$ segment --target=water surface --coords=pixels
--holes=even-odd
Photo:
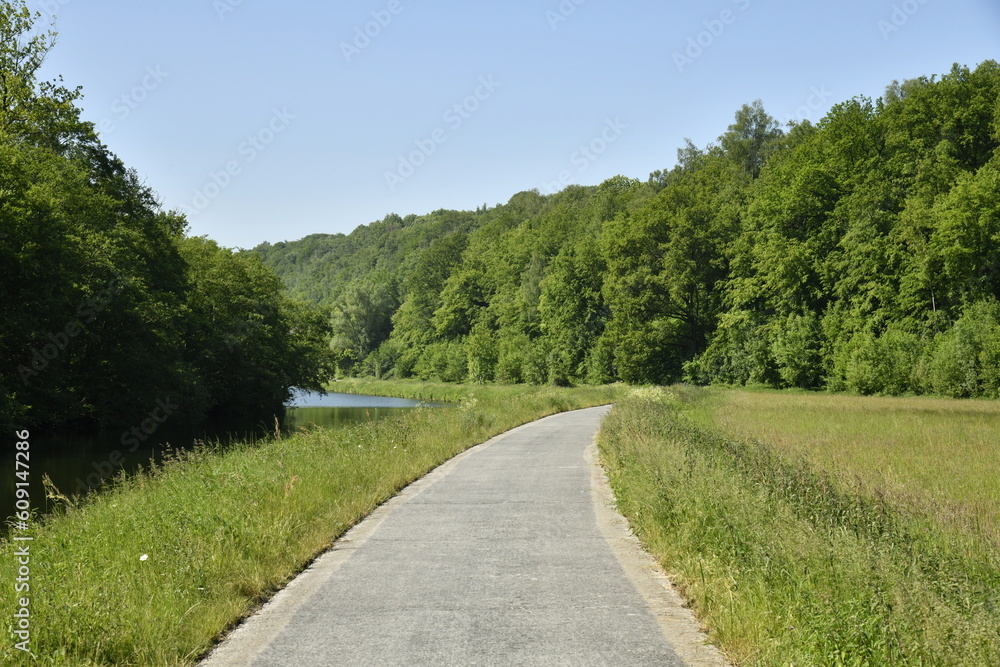
[[[402,414],[420,405],[426,405],[414,400],[406,399],[328,392],[324,393],[297,389],[290,402],[285,418],[285,431],[292,431],[302,428],[320,427],[333,429],[354,423],[384,418]]]

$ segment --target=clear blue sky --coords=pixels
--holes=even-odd
[[[775,118],[805,117],[817,122],[833,104],[862,94],[876,99],[893,80],[945,73],[956,62],[970,66],[1000,55],[1000,5],[994,0],[842,0],[836,3],[768,0],[653,1],[617,0],[508,0],[502,3],[441,2],[397,0],[265,2],[261,0],[174,0],[170,2],[30,0],[29,6],[57,17],[59,42],[46,64],[47,79],[61,73],[69,86],[83,86],[85,118],[105,127],[102,139],[157,192],[166,208],[187,209],[192,231],[234,248],[300,238],[313,232],[343,233],[391,213],[424,213],[440,208],[470,209],[504,202],[521,190],[553,191],[568,183],[595,184],[617,174],[645,179],[652,170],[671,167],[686,136],[702,147],[723,133],[740,106],[759,98]]]

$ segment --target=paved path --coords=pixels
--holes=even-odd
[[[714,649],[705,646],[693,620],[612,509],[601,469],[596,464],[592,438],[608,408],[595,408],[552,416],[510,431],[461,455],[410,487],[344,536],[336,545],[238,629],[206,660],[205,665],[305,666],[310,665],[722,665]]]

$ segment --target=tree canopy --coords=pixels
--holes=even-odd
[[[819,123],[792,123],[782,129],[758,100],[742,107],[716,143],[700,148],[687,141],[673,168],[656,171],[644,182],[619,176],[593,187],[571,186],[553,196],[523,191],[504,204],[468,212],[438,211],[427,216],[389,217],[346,236],[320,236],[256,249],[295,294],[349,313],[367,312],[365,344],[335,343],[347,351],[339,372],[513,382],[711,382],[842,389],[867,393],[934,393],[961,396],[1000,396],[997,367],[1000,354],[1000,66],[990,60],[973,69],[957,65],[944,75],[891,83],[881,99],[854,98],[834,106]],[[345,333],[351,328],[343,314],[334,324]]]
[[[189,238],[183,215],[161,209],[153,192],[101,143],[91,124],[82,122],[75,103],[81,94],[57,83],[37,80],[38,69],[55,40],[53,31],[35,32],[38,19],[22,2],[0,3],[0,261],[5,269],[0,275],[0,420],[6,427],[59,426],[92,427],[135,423],[155,408],[158,400],[179,404],[176,419],[199,421],[209,416],[248,416],[265,419],[280,411],[292,385],[317,386],[331,371],[327,346],[328,322],[316,306],[289,300],[276,276],[256,255],[229,251],[204,238]]]

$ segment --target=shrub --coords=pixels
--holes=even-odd
[[[600,385],[612,382],[618,376],[614,361],[614,344],[607,335],[602,335],[597,341],[587,356],[585,364],[586,381],[590,384]]]
[[[471,381],[481,383],[489,382],[494,379],[498,358],[497,343],[494,334],[484,327],[477,325],[466,340],[466,351],[468,359],[468,376]]]
[[[785,387],[814,388],[820,385],[822,378],[821,333],[818,320],[812,312],[808,312],[804,315],[791,314],[781,324],[771,345],[771,352],[776,365],[777,373]]]
[[[693,362],[685,366],[685,375],[687,379],[700,383],[720,382],[727,384],[777,384],[779,377],[773,353],[770,333],[757,315],[748,311],[737,311],[720,316],[718,327],[707,350]]]
[[[965,308],[962,315],[950,329],[937,337],[929,363],[928,376],[930,387],[937,393],[954,397],[996,397],[1000,392],[1000,303],[992,299],[973,303]]]
[[[425,347],[414,367],[414,373],[423,380],[436,379],[446,382],[461,382],[465,380],[468,370],[468,363],[464,343],[451,341],[431,344]]]

